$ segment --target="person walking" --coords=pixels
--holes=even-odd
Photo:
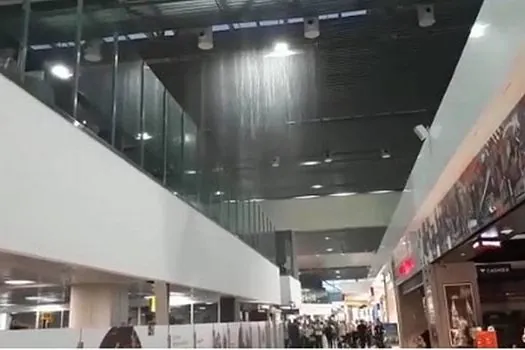
[[[319,319],[317,320],[316,320],[313,326],[313,332],[315,339],[315,343],[314,347],[317,348],[323,348],[323,339],[324,329],[323,324]]]

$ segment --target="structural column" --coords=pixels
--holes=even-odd
[[[158,325],[169,325],[169,284],[162,282],[154,282],[154,306],[151,311],[155,314],[155,323]]]
[[[129,302],[128,289],[126,285],[116,284],[80,284],[71,286],[69,325],[70,328],[108,328],[114,326],[119,326],[128,323],[129,311]]]
[[[481,324],[481,312],[476,268],[474,263],[464,262],[465,263],[435,264],[427,266],[424,271],[425,310],[429,324],[432,347],[443,347],[448,348],[463,347],[469,344],[462,344],[465,340],[462,331],[467,327],[472,328]]]
[[[235,298],[231,297],[221,297],[219,303],[219,319],[221,323],[232,322],[237,322],[241,320],[241,310],[240,303]]]

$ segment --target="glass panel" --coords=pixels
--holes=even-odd
[[[144,73],[144,129],[137,135],[137,139],[144,144],[144,169],[149,173],[160,181],[163,181],[163,147],[164,107],[164,87],[147,66],[145,66]]]
[[[120,49],[128,39],[124,36],[98,37],[92,32],[83,31],[82,23],[88,23],[93,15],[88,9],[77,17],[75,3],[67,10],[71,16],[65,16],[58,22],[45,14],[45,4],[33,1],[31,5],[31,16],[25,17],[22,3],[2,6],[0,36],[0,72],[19,83],[31,93],[54,108],[76,119],[70,119],[79,129],[88,131],[151,175],[171,191],[176,192],[189,203],[224,227],[255,247],[259,245],[260,233],[270,230],[271,224],[255,201],[241,200],[230,182],[231,176],[222,166],[220,152],[214,139],[214,135],[206,126],[199,128],[193,119],[169,93],[151,69],[137,56],[126,50],[125,57]],[[24,46],[23,28],[28,28],[27,45]],[[25,46],[28,50],[18,50]],[[51,36],[55,41],[49,42]]]
[[[184,137],[183,130],[183,113],[182,109],[176,101],[168,94],[167,113],[167,149],[166,184],[168,188],[178,193],[182,188],[183,148]]]

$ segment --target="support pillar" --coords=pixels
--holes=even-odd
[[[240,303],[235,298],[231,297],[221,297],[219,302],[220,312],[220,323],[235,322],[239,322],[241,318],[241,312]]]
[[[454,336],[466,326],[472,328],[481,324],[481,312],[476,268],[474,263],[468,262],[462,263],[440,264],[431,264],[424,269],[424,283],[426,312],[431,334],[432,347],[443,347],[447,348],[464,347],[468,344],[462,344],[462,337]]]
[[[128,289],[126,285],[112,284],[82,284],[71,286],[69,325],[70,328],[107,328],[128,323],[129,303]]]
[[[169,325],[169,294],[170,296],[169,288],[169,284],[162,282],[155,282],[154,285],[155,306],[155,310],[151,310],[155,315],[155,323],[158,325]]]

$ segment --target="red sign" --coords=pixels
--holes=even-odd
[[[410,275],[414,269],[416,265],[414,260],[411,256],[407,258],[403,259],[400,263],[398,267],[398,275],[401,277],[405,277]]]

